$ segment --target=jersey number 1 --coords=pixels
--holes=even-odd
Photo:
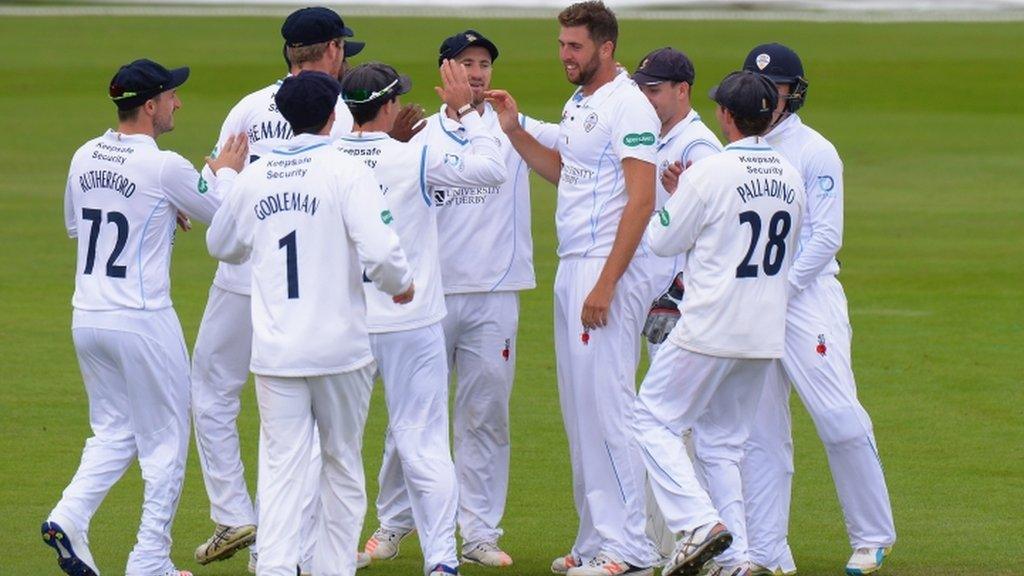
[[[293,231],[286,235],[279,240],[279,249],[282,248],[286,249],[286,262],[288,299],[295,299],[299,298],[299,291],[297,265],[296,236],[296,231]]]
[[[129,233],[129,226],[128,221],[124,214],[115,211],[107,212],[107,223],[115,224],[117,229],[117,236],[114,248],[106,264],[106,276],[113,278],[126,278],[126,266],[115,264],[126,244]],[[92,275],[96,254],[96,246],[104,214],[99,209],[83,208],[82,213],[82,219],[91,221],[86,258],[83,274]]]
[[[786,249],[785,240],[791,226],[791,217],[788,211],[778,211],[771,217],[768,227],[768,241],[765,247],[762,265],[766,276],[774,276],[780,271],[785,255]],[[749,263],[757,247],[762,225],[760,217],[756,211],[746,211],[739,214],[740,225],[747,224],[751,225],[751,242],[743,261],[736,267],[736,278],[750,278],[758,276],[758,265]]]

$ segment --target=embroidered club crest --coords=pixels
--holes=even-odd
[[[756,58],[756,64],[759,70],[763,70],[770,64],[771,58],[767,53],[761,53]]]
[[[596,126],[598,122],[598,117],[596,113],[590,113],[586,118],[584,124],[584,128],[586,133],[591,132]]]

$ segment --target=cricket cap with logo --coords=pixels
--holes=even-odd
[[[285,78],[274,97],[278,109],[296,133],[323,125],[335,109],[341,89],[339,82],[334,78],[324,73],[315,71],[303,71],[296,75]]]
[[[686,82],[692,86],[695,79],[695,70],[691,60],[682,52],[669,47],[665,47],[651,52],[641,60],[631,78],[638,84],[647,85],[655,85],[666,81],[675,82]]]
[[[359,65],[346,73],[341,84],[343,101],[351,108],[372,103],[381,99],[390,100],[392,97],[408,93],[411,88],[411,81],[408,76],[399,74],[392,66],[378,62],[372,62]]]
[[[323,7],[306,7],[289,14],[281,28],[281,32],[287,47],[298,47],[307,46],[329,41],[337,38],[353,36],[353,31],[345,25],[341,17],[331,9]]]
[[[795,51],[784,45],[777,43],[767,43],[754,47],[748,54],[743,65],[743,70],[757,72],[766,76],[774,82],[781,84],[787,84],[796,82],[798,78],[804,78],[804,69],[800,58]]]
[[[444,40],[439,49],[439,55],[438,64],[441,65],[444,59],[454,59],[467,48],[473,46],[477,46],[485,48],[490,55],[492,63],[497,59],[499,52],[495,44],[475,30],[470,29],[449,37]]]
[[[165,91],[173,89],[183,84],[189,76],[190,70],[187,66],[169,70],[160,64],[148,59],[139,59],[121,67],[111,80],[108,94],[119,110],[130,110],[143,104],[148,100]]]
[[[767,77],[758,73],[744,70],[730,73],[716,86],[712,87],[709,93],[709,97],[721,106],[730,111],[736,118],[753,119],[771,117],[778,103],[778,92],[773,82]]]

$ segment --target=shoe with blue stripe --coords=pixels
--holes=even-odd
[[[891,547],[880,547],[876,548],[860,548],[856,549],[847,564],[845,573],[849,576],[861,576],[873,573],[880,569],[885,559],[891,552]]]
[[[66,521],[62,524],[50,519],[42,523],[41,530],[43,541],[57,552],[59,566],[63,572],[70,576],[100,576],[88,546],[87,535],[71,528],[74,526]]]
[[[428,576],[459,576],[458,568],[454,567],[444,564],[438,564],[433,567]]]

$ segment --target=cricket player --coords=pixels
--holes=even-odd
[[[702,159],[722,151],[718,139],[692,107],[691,95],[695,80],[695,67],[686,54],[671,47],[665,47],[651,52],[640,61],[632,77],[654,108],[661,123],[657,153],[658,173],[656,192],[656,208],[661,209],[671,194],[675,192],[682,171]],[[647,260],[651,264],[655,293],[650,296],[654,301],[648,313],[643,332],[647,336],[648,356],[653,357],[679,317],[678,305],[684,288],[682,271],[687,256],[683,253],[666,258],[650,255]],[[648,482],[646,492],[647,523],[646,534],[656,545],[661,556],[666,559],[675,547],[675,536],[667,527],[663,516],[658,509]]]
[[[807,215],[800,231],[796,257],[788,277],[792,293],[787,316],[785,353],[762,397],[742,468],[750,529],[751,555],[759,574],[791,574],[797,570],[787,541],[793,461],[789,399],[792,384],[808,411],[825,446],[853,552],[846,566],[847,575],[856,576],[878,571],[896,538],[890,501],[870,418],[858,400],[851,362],[851,332],[846,297],[837,277],[840,268],[836,256],[842,244],[843,220],[843,166],[834,146],[816,131],[804,124],[797,113],[806,98],[807,82],[801,60],[793,50],[780,44],[766,44],[755,47],[747,56],[743,68],[765,74],[776,83],[780,96],[774,125],[765,139],[800,171],[806,187]]]
[[[348,466],[350,455],[359,455],[375,369],[368,339],[362,281],[365,277],[397,304],[411,301],[414,290],[411,272],[371,172],[330,146],[340,86],[335,77],[319,72],[303,72],[284,81],[274,97],[277,109],[287,120],[294,135],[286,145],[267,152],[237,179],[237,186],[215,218],[207,234],[207,245],[213,257],[238,264],[251,256],[253,349],[250,369],[255,375],[261,422],[258,494],[261,519],[258,576],[293,576],[300,559],[300,523],[314,433],[319,435],[322,455],[319,488],[323,504],[311,573],[329,576],[350,576],[356,571],[354,554],[366,505],[361,466]]]
[[[579,87],[564,106],[556,149],[546,148],[519,125],[516,102],[504,91],[488,93],[501,119],[501,126],[519,153],[538,174],[559,186],[556,219],[560,261],[555,280],[555,343],[560,400],[569,446],[579,530],[570,553],[553,561],[552,570],[572,576],[616,576],[623,573],[649,575],[657,556],[645,534],[644,468],[631,431],[640,332],[654,287],[641,238],[655,204],[656,146],[660,125],[655,110],[626,72],[617,69],[614,54],[619,30],[615,15],[600,2],[580,2],[560,12],[559,52],[568,80]]]
[[[201,564],[227,559],[254,542],[256,535],[256,514],[245,482],[236,422],[240,407],[240,393],[248,378],[251,352],[250,283],[251,270],[248,262],[239,265],[222,262],[218,267],[195,344],[192,380],[192,406],[197,447],[211,509],[211,518],[216,524],[214,534],[195,550],[195,558]],[[345,39],[353,34],[336,13],[326,8],[315,7],[297,10],[287,17],[281,29],[285,44],[285,54],[294,75],[303,70],[320,71],[336,77],[341,71],[347,45]],[[245,97],[232,108],[222,126],[217,150],[230,134],[245,133],[249,139],[250,163],[286,143],[293,135],[290,125],[277,109],[274,98],[282,83],[278,81]],[[314,470],[310,477],[310,495],[305,505],[304,559],[308,562],[312,554],[316,510],[315,485],[317,475]],[[351,130],[351,117],[346,106],[339,99],[332,133],[337,137]]]
[[[437,213],[441,271],[447,312],[443,321],[448,365],[457,378],[454,411],[453,450],[459,488],[458,518],[463,542],[462,561],[489,566],[511,566],[512,557],[498,546],[508,487],[510,451],[509,404],[514,376],[519,309],[519,291],[535,288],[530,210],[529,169],[501,129],[496,113],[483,95],[490,88],[493,66],[498,56],[498,47],[479,32],[471,29],[446,38],[440,46],[439,61],[454,60],[464,68],[473,92],[472,104],[488,134],[497,139],[509,179],[497,186],[434,187],[431,202],[440,209]],[[377,503],[379,526],[364,549],[376,559],[395,558],[400,541],[414,529],[412,508],[393,442],[386,444]],[[429,117],[416,142],[462,156],[471,153],[474,145],[457,109],[443,103],[439,112]],[[520,115],[520,124],[545,146],[554,146],[559,126]]]
[[[771,81],[757,73],[743,71],[730,74],[712,92],[718,121],[729,143],[721,153],[701,161],[681,174],[678,190],[652,219],[646,234],[652,250],[663,256],[690,251],[685,268],[687,288],[681,303],[681,317],[647,373],[636,400],[636,433],[657,502],[671,530],[680,535],[675,549],[662,571],[665,576],[695,576],[712,557],[719,556],[712,575],[748,575],[740,465],[742,449],[762,389],[783,349],[788,285],[786,278],[792,261],[804,203],[803,185],[799,173],[760,137],[769,127],[778,97]],[[708,492],[698,483],[692,463],[679,439],[683,432],[696,427],[697,452],[702,461],[715,463],[703,468]]]
[[[689,58],[684,53],[669,47],[653,51],[642,59],[632,77],[654,108],[661,123],[657,152],[659,176],[656,189],[656,206],[659,210],[676,190],[679,175],[696,161],[721,152],[721,146],[716,136],[704,123],[691,104],[691,94],[695,79],[695,69]],[[658,292],[652,296],[659,300],[668,295],[668,290],[685,264],[685,253],[666,258],[650,255],[648,260],[652,266],[655,286]],[[678,307],[674,310],[657,307],[649,313],[649,317],[661,313],[668,313],[677,318]],[[658,343],[649,341],[649,355],[652,359],[657,350]],[[663,326],[662,341],[667,334]]]
[[[354,133],[337,141],[338,148],[371,166],[381,184],[380,190],[391,211],[399,237],[407,253],[419,287],[418,301],[409,307],[397,307],[376,290],[367,285],[368,320],[372,349],[383,381],[389,416],[387,443],[399,462],[424,556],[424,572],[436,576],[458,573],[458,560],[454,543],[458,489],[448,441],[448,369],[442,325],[446,312],[438,252],[435,189],[454,187],[497,187],[508,177],[496,139],[490,135],[473,104],[473,93],[464,68],[450,59],[441,61],[442,87],[436,90],[448,106],[458,112],[472,146],[468,153],[458,154],[428,145],[398,142],[387,135],[400,110],[400,96],[408,92],[412,83],[388,65],[377,63],[356,67],[343,79],[343,96],[355,120]]]
[[[170,298],[169,271],[177,213],[209,222],[244,160],[246,148],[243,136],[226,137],[219,157],[208,162],[215,180],[205,181],[184,157],[158,148],[155,139],[174,128],[174,113],[182,106],[176,91],[190,75],[187,67],[170,70],[151,60],[141,59],[121,67],[111,80],[109,94],[118,111],[118,128],[84,144],[72,158],[65,195],[65,223],[69,236],[77,239],[76,285],[73,300],[72,334],[88,398],[92,437],[87,440],[78,471],[41,528],[44,542],[57,551],[59,567],[70,576],[97,576],[100,571],[89,550],[88,531],[91,520],[107,493],[137,458],[144,478],[142,517],[135,547],[129,555],[125,572],[128,576],[187,575],[175,569],[170,559],[171,527],[181,491],[188,447],[189,363],[181,328]]]

